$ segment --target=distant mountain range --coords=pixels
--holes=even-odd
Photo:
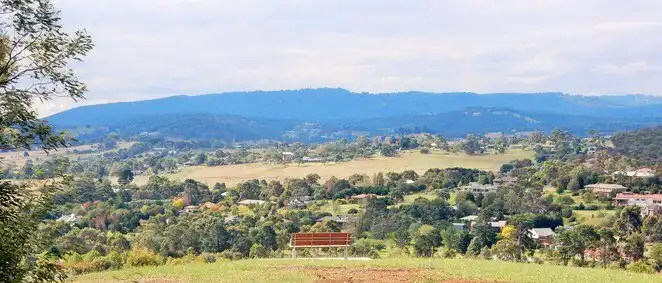
[[[65,111],[45,118],[59,128],[84,128],[92,129],[82,136],[91,138],[110,132],[128,135],[133,135],[145,132],[157,132],[165,136],[192,139],[250,140],[255,139],[315,140],[350,136],[358,134],[390,134],[406,132],[427,132],[455,136],[462,136],[468,133],[528,131],[533,130],[549,131],[556,128],[568,129],[578,134],[585,134],[590,128],[607,132],[633,129],[662,123],[662,97],[638,95],[606,96],[580,96],[557,93],[497,93],[493,94],[408,92],[375,94],[355,93],[342,89],[321,88],[283,91],[238,92],[192,96],[176,96],[160,99],[84,106]]]

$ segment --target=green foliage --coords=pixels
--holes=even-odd
[[[520,261],[522,256],[521,251],[516,241],[508,239],[502,239],[497,242],[490,250],[490,254],[501,260],[508,261]]]
[[[375,258],[379,258],[379,252],[386,247],[383,241],[371,239],[360,239],[355,241],[350,248],[349,252],[354,256]]]
[[[648,251],[648,257],[655,263],[655,267],[658,271],[662,269],[662,243],[655,243],[650,246],[650,247]]]
[[[622,132],[618,133],[611,138],[611,140],[617,151],[627,156],[632,157],[646,165],[652,165],[662,163],[662,127],[657,127],[627,132]]]
[[[146,249],[142,248],[136,248],[128,252],[126,263],[129,266],[137,267],[142,266],[152,266],[164,264],[165,258],[150,251]]]
[[[640,208],[636,206],[629,206],[622,208],[614,224],[614,229],[622,234],[626,236],[640,231],[643,223],[640,212]]]
[[[655,273],[655,270],[648,262],[641,260],[633,262],[627,265],[626,268],[629,271],[641,273],[651,273],[649,274]]]
[[[51,126],[39,119],[34,107],[35,102],[52,99],[56,95],[68,96],[74,99],[81,99],[86,89],[84,85],[67,66],[71,61],[80,60],[93,46],[90,37],[83,31],[77,31],[72,35],[65,34],[60,22],[59,13],[49,0],[21,1],[1,0],[0,7],[2,33],[0,37],[0,111],[0,150],[17,149],[30,149],[33,144],[38,143],[46,151],[66,144],[67,138],[64,134],[54,132]],[[48,256],[41,255],[35,261],[29,258],[40,253],[37,249],[38,243],[34,235],[41,218],[45,213],[55,188],[49,184],[37,195],[25,194],[26,188],[0,180],[0,262],[0,278],[12,282],[27,280],[38,282],[63,280],[63,275]]]
[[[645,244],[643,236],[639,233],[634,233],[630,235],[625,239],[625,244],[623,247],[623,253],[624,253],[631,258],[636,261],[644,258],[644,254]]]
[[[255,243],[257,244],[253,244],[250,249],[250,253],[249,253],[251,258],[261,258],[268,257],[268,253],[267,249],[260,244],[259,244]]]
[[[442,239],[438,230],[432,226],[428,225],[423,225],[419,228],[418,228],[414,237],[414,248],[418,256],[431,257],[437,247],[441,246]]]

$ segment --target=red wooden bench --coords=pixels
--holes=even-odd
[[[351,242],[351,233],[339,232],[324,232],[320,233],[293,233],[290,240],[290,246],[292,249],[292,257],[296,259],[296,248],[314,248],[337,247],[344,247],[344,257],[347,258],[348,248]]]

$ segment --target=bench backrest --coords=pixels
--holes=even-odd
[[[340,247],[349,246],[351,242],[351,233],[337,232],[324,232],[320,233],[293,233],[290,242],[290,246],[295,247]]]

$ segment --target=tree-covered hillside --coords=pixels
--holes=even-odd
[[[634,131],[618,133],[612,137],[612,141],[619,152],[623,154],[634,158],[649,165],[659,164],[662,163],[662,126],[657,127],[642,129]]]
[[[503,108],[534,113],[549,113],[598,117],[644,118],[659,117],[662,112],[662,98],[643,96],[631,96],[595,97],[574,96],[557,93],[523,94],[496,94],[482,95],[471,93],[434,93],[416,92],[379,94],[353,93],[343,89],[334,89],[323,88],[295,90],[243,92],[190,96],[175,96],[166,98],[133,102],[115,103],[80,107],[59,113],[47,118],[52,124],[72,126],[83,123],[93,125],[109,125],[129,119],[162,114],[209,113],[280,119],[288,119],[308,121],[358,120],[387,117],[459,111],[471,107]]]

